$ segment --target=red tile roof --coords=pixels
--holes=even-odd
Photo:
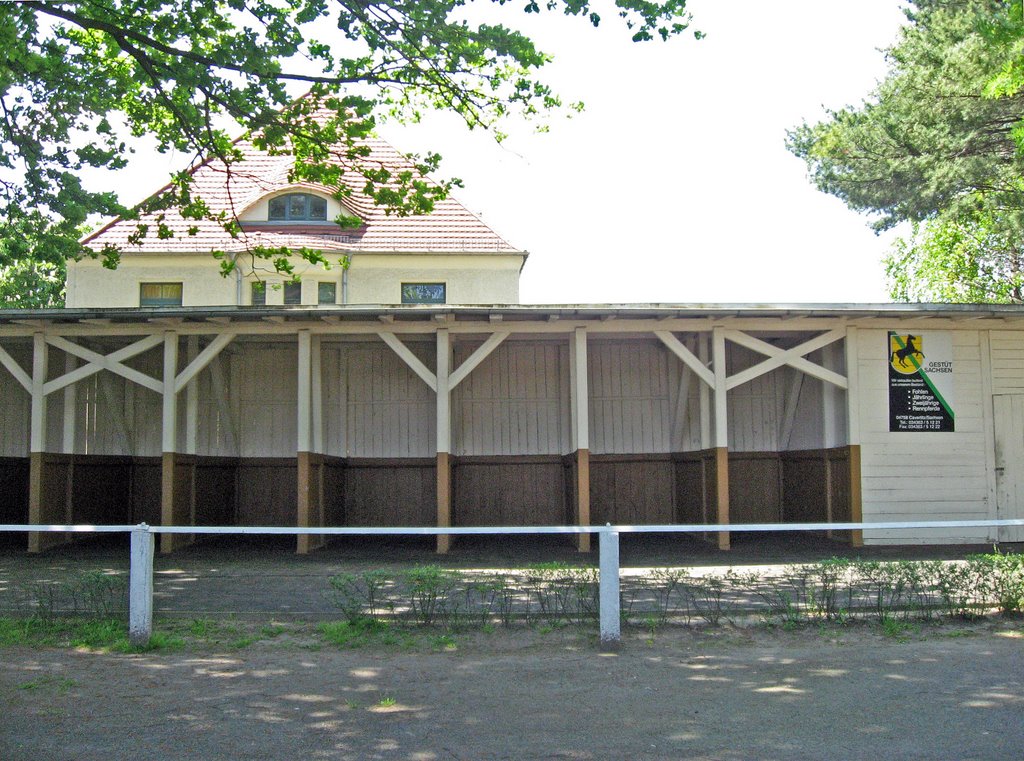
[[[452,197],[436,203],[432,213],[403,217],[389,214],[360,191],[366,180],[353,171],[343,179],[353,191],[341,203],[366,223],[359,230],[344,230],[330,225],[328,234],[312,234],[309,229],[273,231],[266,225],[244,231],[234,239],[216,221],[185,220],[175,209],[165,212],[164,222],[174,233],[173,237],[161,240],[156,237],[156,214],[143,215],[139,220],[116,219],[82,241],[89,247],[98,250],[110,243],[126,255],[134,253],[207,253],[216,250],[234,254],[258,246],[299,248],[306,247],[327,252],[456,253],[523,253],[503,239]],[[236,143],[245,158],[231,165],[230,170],[219,160],[209,160],[193,170],[194,194],[203,199],[214,213],[224,210],[237,216],[265,195],[293,187],[288,178],[293,159],[289,156],[273,156],[259,150],[245,139]],[[378,162],[393,172],[412,169],[410,162],[385,141],[373,139],[364,141],[371,149],[366,161]],[[149,224],[149,234],[137,244],[128,243],[139,223]],[[329,195],[329,188],[303,184],[304,188],[317,188]],[[195,234],[189,234],[190,228],[197,228]]]

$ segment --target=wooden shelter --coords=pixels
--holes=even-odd
[[[0,311],[0,522],[191,525],[394,526],[728,523],[1022,517],[1024,470],[1024,309],[1008,306],[875,305],[845,306],[661,305],[515,306],[394,306],[131,308]],[[938,358],[947,347],[953,429],[923,428],[895,431],[891,372],[900,335]],[[971,528],[904,534],[880,531],[846,537],[852,543],[1019,540],[1014,532]],[[29,550],[39,551],[69,538],[43,533],[30,535]],[[161,551],[170,552],[188,537],[162,534]],[[307,553],[323,542],[301,535],[296,549]],[[709,537],[727,550],[729,532]]]

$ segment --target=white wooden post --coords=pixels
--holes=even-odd
[[[311,382],[312,452],[324,454],[324,433],[322,361],[322,351],[321,338],[318,334],[312,337],[311,354]]]
[[[863,522],[861,467],[859,388],[859,354],[858,333],[856,327],[847,327],[845,340],[847,385],[846,389],[847,405],[847,430],[849,445],[850,497],[850,522]],[[855,547],[863,546],[863,531],[851,531],[851,545]]]
[[[702,383],[700,387],[699,401],[700,409],[700,449],[705,450],[711,448],[711,435],[710,388],[708,384]],[[707,367],[710,359],[709,335],[705,333],[698,336],[698,356],[703,366]]]
[[[577,327],[572,338],[570,354],[570,392],[572,432],[572,439],[576,461],[575,480],[576,504],[575,508],[577,525],[585,526],[590,524],[590,473],[589,450],[589,404],[587,331],[585,327]],[[582,552],[589,552],[591,548],[591,538],[589,533],[577,534],[577,549]]]
[[[601,646],[614,648],[619,644],[621,637],[620,605],[619,552],[619,535],[617,531],[613,531],[609,523],[600,531],[599,548],[599,596],[600,640]]]
[[[185,453],[189,455],[195,455],[197,450],[199,408],[199,387],[196,373],[189,381],[186,386],[186,416]],[[187,363],[191,364],[196,358],[198,354],[198,344],[199,336],[192,335],[187,338]]]
[[[715,384],[714,393],[714,440],[716,448],[728,448],[727,407],[727,381],[726,352],[724,330],[720,327],[714,327],[712,338],[712,346],[713,368]]]
[[[148,644],[152,634],[153,596],[154,536],[147,524],[143,523],[132,529],[131,534],[130,576],[129,583],[129,641],[133,646],[142,647]]]
[[[451,469],[450,455],[451,439],[450,384],[451,350],[449,332],[447,328],[440,328],[436,334],[436,438],[437,443],[436,472],[437,498],[437,527],[447,527],[451,526]],[[437,535],[437,553],[445,553],[450,549],[451,535]]]
[[[162,409],[162,451],[165,454],[177,452],[177,396],[175,387],[178,359],[178,335],[172,331],[166,331],[164,335],[164,347]]]
[[[297,406],[298,410],[297,431],[297,451],[302,452],[311,452],[311,355],[312,349],[311,334],[309,330],[298,330],[298,346],[297,373],[298,391]]]
[[[48,369],[48,349],[45,339],[45,335],[41,332],[36,332],[33,338],[33,372],[32,376],[31,411],[30,453],[41,453],[45,450],[46,438],[46,395],[44,387]]]
[[[72,383],[64,388],[63,403],[62,452],[66,454],[74,454],[75,450],[77,394],[77,384]],[[65,373],[69,373],[78,368],[78,358],[72,354],[65,354]]]

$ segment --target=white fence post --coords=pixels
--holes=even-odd
[[[129,587],[129,641],[134,646],[147,646],[152,635],[153,589],[154,535],[147,524],[142,523],[131,530],[130,582]]]
[[[611,529],[610,523],[600,531],[599,558],[600,640],[602,647],[616,647],[621,640],[620,607],[619,550],[619,533]]]

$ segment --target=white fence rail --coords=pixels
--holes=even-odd
[[[503,527],[416,527],[394,528],[359,527],[237,527],[120,525],[56,525],[0,524],[0,532],[115,533],[130,533],[131,549],[129,591],[129,640],[136,645],[146,645],[152,633],[155,534],[274,535],[394,536],[568,534],[599,534],[599,613],[600,639],[603,646],[614,646],[621,640],[619,535],[625,533],[666,533],[765,532],[895,530],[930,528],[1007,527],[1024,527],[1024,519],[1000,520],[967,520],[836,523],[739,524],[712,525],[702,524]]]

